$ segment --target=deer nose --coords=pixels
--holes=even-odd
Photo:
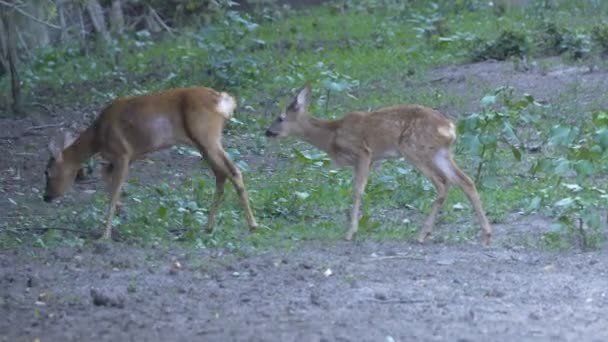
[[[269,137],[274,137],[278,135],[276,133],[271,131],[272,130],[267,130],[265,133],[266,136]]]

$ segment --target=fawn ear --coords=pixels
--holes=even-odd
[[[301,113],[303,112],[307,112],[310,103],[311,95],[311,88],[309,84],[306,84],[300,91],[296,97],[294,103],[296,110]]]

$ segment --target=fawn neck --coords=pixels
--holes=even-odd
[[[332,150],[332,143],[334,138],[335,128],[332,121],[324,120],[309,116],[302,122],[304,122],[301,128],[301,136],[304,140],[323,151],[330,153]]]
[[[87,160],[96,153],[98,152],[97,143],[95,137],[95,125],[93,125],[80,134],[78,138],[70,145],[63,151],[63,156],[64,160],[68,161],[76,167],[79,167],[81,163]]]

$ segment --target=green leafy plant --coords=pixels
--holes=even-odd
[[[539,105],[531,95],[524,95],[521,99],[513,100],[513,87],[500,87],[491,94],[484,96],[481,101],[482,112],[474,113],[459,121],[458,128],[461,144],[477,164],[475,176],[475,181],[481,181],[485,171],[485,182],[496,183],[496,176],[503,162],[504,150],[509,151],[517,163],[522,160],[522,155],[525,151],[521,135],[531,133],[527,131],[539,120],[529,109],[530,106],[535,106]]]
[[[476,44],[477,48],[472,51],[472,61],[480,61],[489,59],[504,60],[510,57],[518,57],[520,58],[527,54],[529,50],[529,44],[526,32],[507,29],[508,30],[502,30],[495,40],[490,42],[486,42],[478,40]]]

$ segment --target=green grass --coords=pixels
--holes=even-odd
[[[258,248],[295,248],[299,241],[312,240],[331,243],[344,237],[351,200],[352,176],[348,170],[331,170],[326,158],[311,147],[295,140],[269,141],[262,137],[262,132],[297,88],[307,81],[314,85],[314,116],[335,117],[349,111],[376,108],[395,103],[413,102],[435,107],[463,108],[463,99],[432,87],[405,88],[404,81],[426,83],[431,67],[468,62],[471,55],[469,37],[489,42],[500,34],[500,27],[527,32],[532,37],[541,20],[538,9],[514,7],[499,19],[486,4],[476,11],[439,11],[447,26],[449,41],[440,41],[438,35],[427,39],[417,36],[420,24],[410,21],[412,13],[433,14],[427,2],[417,2],[408,12],[374,7],[370,12],[354,10],[338,13],[325,6],[290,13],[275,21],[260,21],[257,30],[248,31],[238,26],[215,24],[214,30],[186,29],[176,38],[153,40],[144,34],[134,35],[109,47],[99,47],[94,55],[82,57],[74,46],[40,52],[35,60],[22,66],[27,89],[42,101],[93,103],[101,105],[117,96],[135,94],[164,88],[202,84],[229,90],[239,98],[240,109],[225,135],[233,158],[240,161],[256,215],[262,226],[258,232],[249,235],[236,196],[229,185],[216,229],[212,235],[201,234],[199,228],[205,223],[214,188],[213,178],[205,173],[176,187],[162,182],[152,186],[130,184],[125,202],[129,216],[116,221],[125,240],[146,244],[166,244],[176,240],[199,247]],[[427,215],[435,195],[433,187],[407,164],[391,160],[373,171],[364,201],[365,214],[361,221],[359,239],[412,240],[419,229],[419,222]],[[504,146],[491,158],[498,163],[485,173],[493,175],[494,183],[483,181],[478,185],[484,205],[492,221],[501,223],[513,212],[539,213],[557,218],[565,215],[554,208],[554,203],[571,194],[567,188],[557,185],[555,176],[530,177],[528,169],[539,157],[531,154],[518,163]],[[477,234],[478,227],[474,213],[462,191],[451,189],[439,223],[463,229],[448,229],[447,240],[461,241]],[[567,2],[555,10],[542,12],[545,19],[572,30],[585,31],[601,18],[599,11],[585,2],[580,7]],[[104,221],[106,194],[96,196],[85,214],[74,215],[74,208],[64,208],[55,219],[35,223],[44,226],[66,225],[88,230],[99,229]],[[86,242],[65,232],[51,231],[35,240],[40,246],[59,241],[81,244]],[[468,153],[463,141],[459,141],[456,151],[459,164],[472,176],[476,173],[476,158]],[[585,112],[568,96],[576,97],[577,87],[573,82],[572,91],[545,113],[551,110]],[[327,92],[323,85],[327,79],[348,84],[349,90],[330,93],[329,113],[324,113]],[[271,172],[248,166],[242,156],[260,155],[270,164],[278,166]],[[544,117],[543,130],[562,121],[560,115]],[[569,241],[568,233],[550,237],[552,246]],[[4,233],[3,244],[14,242],[15,234]],[[543,199],[538,206],[530,206],[537,196]],[[237,38],[235,27],[245,33]]]

